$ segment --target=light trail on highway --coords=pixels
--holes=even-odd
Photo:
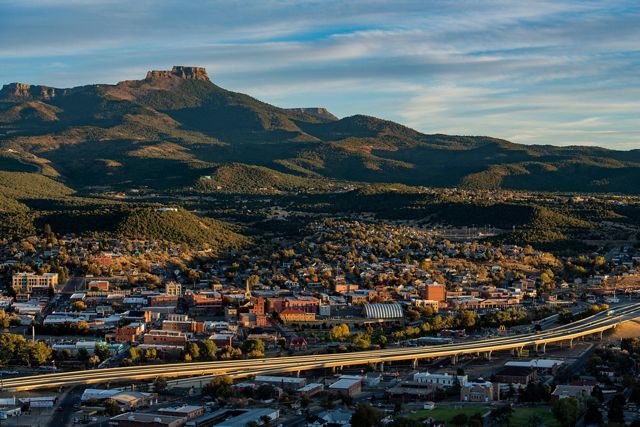
[[[296,356],[189,363],[179,363],[98,369],[28,376],[3,380],[2,390],[23,391],[77,385],[153,379],[157,377],[175,378],[213,375],[230,375],[237,378],[263,374],[299,372],[308,370],[401,361],[415,361],[450,356],[456,357],[471,354],[490,354],[494,351],[509,350],[521,350],[532,345],[536,348],[557,342],[568,341],[593,334],[598,334],[615,327],[620,323],[640,317],[640,302],[616,308],[613,314],[603,312],[569,324],[556,327],[542,332],[492,338],[468,342],[429,346],[402,348],[391,348],[358,352]]]

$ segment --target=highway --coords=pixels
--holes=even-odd
[[[640,302],[616,307],[614,313],[603,312],[570,324],[564,325],[541,332],[493,338],[459,343],[405,348],[394,348],[357,352],[268,358],[260,359],[167,364],[97,369],[20,377],[3,380],[2,391],[25,391],[49,388],[138,380],[152,380],[157,377],[175,378],[201,376],[229,375],[236,378],[258,375],[284,373],[299,373],[307,370],[400,361],[411,361],[417,364],[419,360],[450,356],[456,360],[460,356],[470,354],[490,356],[492,351],[511,350],[518,353],[526,347],[544,352],[547,344],[566,342],[571,345],[575,339],[591,335],[599,335],[623,322],[640,317]]]

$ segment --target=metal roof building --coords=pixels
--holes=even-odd
[[[372,304],[368,304],[364,306],[364,313],[366,318],[373,319],[393,319],[400,318],[404,317],[402,307],[398,304],[387,304],[376,303]]]

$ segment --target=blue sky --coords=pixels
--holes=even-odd
[[[428,133],[490,135],[522,143],[563,145],[584,144],[623,149],[640,148],[640,1],[485,0],[309,1],[263,0],[259,1],[135,0],[0,0],[0,84],[17,81],[62,87],[142,78],[148,69],[165,69],[177,64],[206,66],[214,83],[284,107],[324,106],[340,117],[360,113],[394,120]]]

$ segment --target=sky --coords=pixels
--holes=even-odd
[[[246,93],[281,107],[325,107],[339,117],[366,114],[396,121],[426,133],[493,136],[524,144],[595,145],[618,149],[640,149],[640,1],[498,0],[291,1],[279,0],[206,1],[190,0],[0,0],[0,85],[15,81],[63,87],[143,78],[148,69],[168,69],[175,65],[205,66],[213,82],[225,88]]]

